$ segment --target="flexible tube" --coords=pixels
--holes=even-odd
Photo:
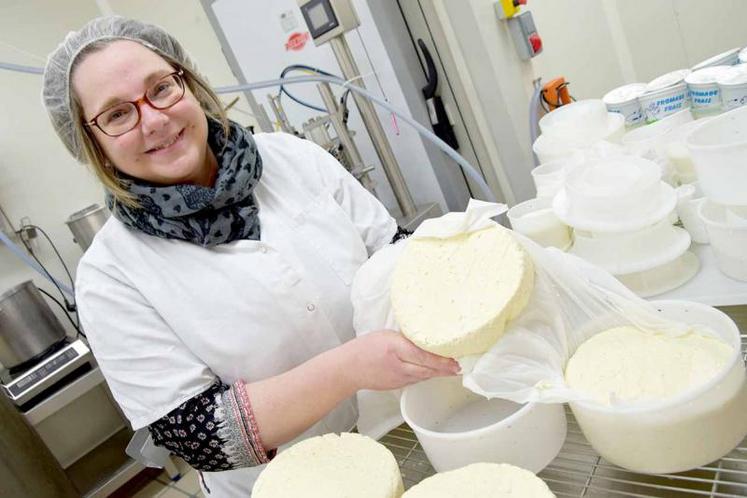
[[[366,90],[341,78],[320,75],[306,76],[284,78],[231,86],[215,88],[216,93],[222,94],[227,93],[233,93],[250,90],[255,90],[274,86],[313,82],[326,82],[344,87],[361,95],[393,113],[411,126],[423,136],[437,146],[457,163],[468,176],[480,187],[485,200],[492,202],[498,202],[480,173],[462,156],[432,132],[416,121],[400,112],[387,102]]]
[[[69,296],[74,299],[74,292],[70,287],[48,275],[38,263],[32,259],[18,246],[7,236],[4,232],[0,231],[0,240],[17,256],[25,263],[55,285]]]
[[[27,66],[9,63],[0,62],[0,69],[4,69],[19,72],[33,74],[43,74],[44,69],[40,67]]]
[[[529,109],[530,144],[531,152],[535,166],[539,165],[539,160],[533,149],[533,145],[539,135],[539,127],[538,123],[539,119],[538,115],[539,113],[540,98],[542,89],[541,79],[538,79],[535,83],[535,89],[530,100]]]

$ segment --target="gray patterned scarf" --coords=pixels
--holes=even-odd
[[[253,193],[262,173],[262,160],[251,133],[236,123],[230,121],[230,135],[227,140],[220,122],[208,118],[208,144],[218,160],[218,173],[213,187],[184,184],[169,186],[159,186],[130,177],[126,177],[127,190],[136,195],[141,208],[131,208],[114,201],[112,194],[107,194],[107,204],[114,216],[128,226],[154,236],[171,239],[181,239],[206,247],[243,239],[260,240],[260,228],[257,205]]]

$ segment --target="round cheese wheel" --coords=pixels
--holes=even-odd
[[[476,463],[454,470],[437,474],[428,478],[411,488],[402,497],[404,498],[554,498],[555,496],[544,482],[530,471],[507,464],[481,463]]]
[[[394,314],[403,334],[421,348],[436,354],[451,357],[459,357],[486,352],[502,335],[507,322],[516,317],[528,303],[534,283],[534,270],[531,260],[510,231],[496,224],[495,226],[445,239],[433,238],[411,238],[396,266],[392,279],[391,301]]]
[[[566,366],[565,379],[570,387],[587,394],[602,404],[643,402],[665,400],[706,382],[725,369],[734,349],[720,339],[692,332],[678,336],[652,331],[646,331],[630,326],[622,326],[600,332],[583,343],[576,351]]]
[[[358,434],[343,433],[339,434],[328,434],[304,440],[279,453],[268,465],[255,482],[252,492],[254,498],[400,498],[404,490],[401,475],[395,458],[386,447],[372,439]]]

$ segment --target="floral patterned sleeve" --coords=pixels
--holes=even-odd
[[[204,392],[192,398],[149,426],[149,430],[156,445],[164,447],[184,460],[195,469],[202,471],[213,472],[260,465],[268,462],[275,454],[275,450],[267,451],[262,444],[252,410],[245,384],[239,381],[230,386],[218,381]]]

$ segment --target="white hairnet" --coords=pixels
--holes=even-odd
[[[188,55],[177,40],[160,27],[135,20],[117,16],[94,18],[78,31],[70,32],[63,41],[49,56],[44,70],[43,81],[42,98],[53,126],[62,141],[74,157],[82,162],[86,161],[84,149],[75,131],[80,119],[74,109],[70,85],[71,70],[76,59],[85,48],[96,42],[112,40],[129,40],[138,42],[162,56],[196,72],[196,70]]]

